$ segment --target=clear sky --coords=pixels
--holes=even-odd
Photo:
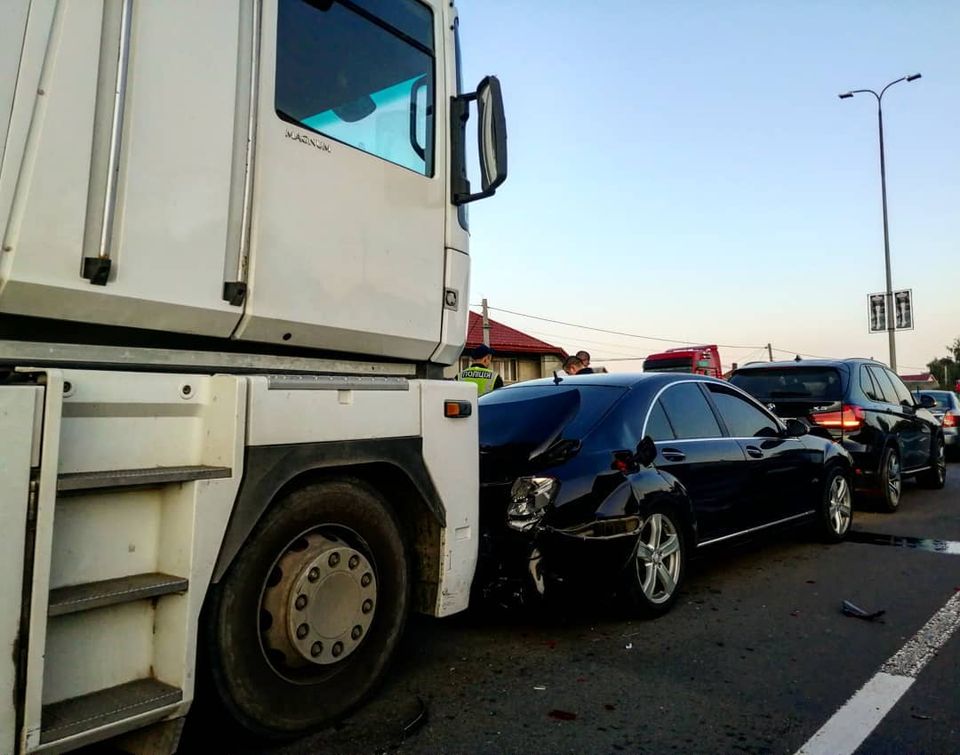
[[[896,334],[899,372],[919,371],[960,333],[960,3],[955,0],[753,0],[591,0],[458,0],[466,86],[495,73],[503,86],[509,138],[509,178],[494,198],[471,204],[472,304],[486,296],[491,307],[604,329],[683,340],[746,346],[720,349],[724,364],[759,357],[763,345],[812,355],[888,357],[887,336],[867,333],[867,294],[885,289],[876,104],[869,94],[840,101],[836,94],[858,88],[876,89],[905,74],[922,72],[922,80],[894,85],[883,98],[893,288],[913,290],[916,330]],[[570,350],[588,348],[597,363],[613,357],[640,356],[674,345],[577,329],[491,310],[492,317]],[[638,362],[610,361],[610,370],[639,369]]]

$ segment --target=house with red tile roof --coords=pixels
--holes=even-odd
[[[493,367],[502,376],[505,383],[509,383],[549,376],[556,370],[561,370],[563,361],[569,354],[563,349],[492,319],[487,319],[490,326],[489,344],[495,352]],[[453,366],[444,371],[449,378],[469,366],[471,350],[483,342],[483,320],[480,314],[470,311],[466,343],[459,367]]]
[[[910,390],[936,389],[940,384],[935,377],[929,372],[924,373],[900,375],[900,377]]]

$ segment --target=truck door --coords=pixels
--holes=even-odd
[[[236,335],[239,339],[411,359],[428,359],[439,342],[443,297],[447,130],[444,65],[441,8],[413,0],[386,3],[367,0],[312,2],[305,0],[267,0],[263,2],[254,183],[245,315]]]

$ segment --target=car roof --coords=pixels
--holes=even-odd
[[[807,367],[834,367],[858,364],[869,364],[887,367],[882,363],[874,359],[857,357],[850,358],[826,359],[810,359],[767,362],[757,362],[744,365],[735,370],[733,375],[745,371]]]
[[[652,387],[664,385],[675,382],[679,379],[694,380],[724,384],[729,384],[724,381],[707,376],[680,372],[675,373],[665,372],[635,373],[631,371],[621,373],[596,373],[572,376],[558,375],[561,386],[598,386],[631,388],[642,385]],[[554,377],[549,377],[515,383],[498,390],[512,390],[526,387],[543,386],[555,384]]]

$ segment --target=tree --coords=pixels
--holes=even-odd
[[[960,336],[954,339],[953,343],[946,347],[948,351],[952,354],[954,362],[960,364]]]
[[[951,344],[945,347],[952,356],[936,358],[927,364],[929,370],[942,387],[949,390],[954,388],[960,378],[960,337],[956,337]]]

